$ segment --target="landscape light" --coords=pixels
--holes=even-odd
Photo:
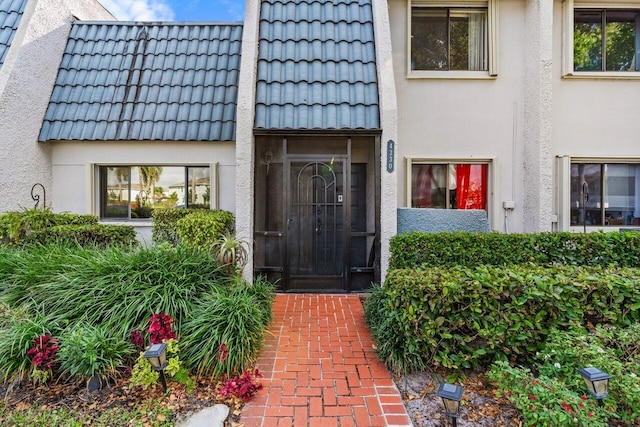
[[[437,396],[442,397],[445,408],[445,414],[452,419],[452,423],[453,427],[457,427],[457,419],[460,415],[460,403],[464,389],[463,387],[447,383],[441,383],[437,391]]]
[[[165,378],[163,371],[167,364],[167,356],[166,354],[167,346],[166,342],[161,344],[153,344],[148,348],[144,354],[144,357],[151,363],[153,370],[158,371],[163,387],[164,392],[168,391]]]
[[[594,367],[587,367],[579,370],[580,375],[583,377],[589,393],[598,400],[598,405],[603,406],[602,399],[608,397],[608,387],[611,376],[608,374]]]

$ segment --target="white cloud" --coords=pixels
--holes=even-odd
[[[226,12],[232,19],[240,21],[244,19],[244,1],[236,0],[221,0],[221,3],[227,8]]]
[[[175,17],[175,13],[171,7],[167,4],[165,0],[99,0],[117,19],[125,21],[172,21]]]

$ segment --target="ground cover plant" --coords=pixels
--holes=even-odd
[[[251,370],[261,344],[262,335],[270,319],[273,285],[259,279],[253,286],[226,273],[213,254],[202,250],[164,245],[137,249],[114,247],[107,249],[62,245],[20,247],[0,246],[0,373],[5,381],[0,387],[14,394],[19,390],[60,387],[75,383],[74,394],[84,389],[93,377],[113,387],[123,387],[128,395],[138,388],[155,388],[158,374],[143,366],[149,362],[140,354],[151,342],[169,342],[169,364],[165,370],[175,390],[181,390],[178,400],[189,400],[190,390],[214,400],[236,403],[252,396],[252,387],[258,387],[257,375]],[[20,424],[18,415],[7,406],[0,408],[0,419]],[[36,413],[25,415],[25,424],[40,422]],[[85,414],[83,407],[77,409],[81,412],[67,411],[61,418]],[[26,410],[39,406],[38,397],[28,397],[34,400]],[[107,398],[102,409],[107,410],[112,401]],[[129,382],[132,367],[137,378]],[[239,388],[231,387],[239,381],[244,382]],[[164,421],[153,420],[153,424],[162,425]],[[214,349],[211,354],[202,349]],[[238,397],[228,390],[238,391]]]

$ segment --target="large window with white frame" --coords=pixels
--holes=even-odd
[[[211,205],[211,197],[213,193],[210,166],[171,166],[151,165],[141,166],[121,165],[113,166],[99,166],[100,206],[100,218],[105,219],[119,219],[123,220],[151,218],[152,213],[155,208],[199,208],[208,209]]]
[[[411,207],[418,208],[459,209],[477,209],[488,210],[488,197],[489,193],[488,172],[489,163],[484,163],[410,161],[409,199]]]
[[[640,163],[610,163],[589,161],[591,162],[571,162],[570,193],[571,204],[570,215],[570,226],[576,226],[584,225],[591,226],[613,226],[640,225]]]
[[[468,0],[446,2],[430,0],[410,0],[408,22],[408,77],[427,78],[431,77],[446,78],[461,77],[465,78],[486,77],[497,74],[497,63],[495,59],[497,32],[496,26],[497,0],[480,1]]]
[[[566,0],[565,7],[564,75],[578,77],[605,77],[640,78],[640,64],[637,59],[640,48],[640,1],[604,2],[586,0],[582,1]]]

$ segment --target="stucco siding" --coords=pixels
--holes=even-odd
[[[194,143],[178,142],[174,143],[142,142],[55,142],[53,146],[52,164],[53,172],[53,189],[51,203],[54,211],[67,211],[79,213],[96,213],[97,201],[97,178],[93,170],[86,170],[94,165],[149,165],[178,166],[218,164],[218,180],[219,208],[235,213],[235,148],[233,144],[225,143]]]
[[[523,153],[524,71],[525,15],[524,2],[515,0],[501,1],[499,5],[499,50],[498,54],[499,72],[498,77],[475,80],[447,79],[444,71],[442,79],[421,79],[407,78],[407,2],[402,0],[389,0],[390,9],[395,77],[398,103],[398,183],[397,200],[400,207],[410,206],[410,201],[406,200],[406,169],[404,161],[405,157],[417,157],[425,159],[448,159],[452,160],[495,159],[493,166],[499,169],[493,172],[493,198],[496,202],[490,209],[492,229],[504,231],[502,200],[515,200],[517,209],[509,216],[509,231],[522,231],[522,221],[523,183]]]
[[[85,0],[29,0],[22,19],[0,73],[0,161],[0,212],[33,206],[30,194],[31,186],[38,182],[45,186],[49,197],[52,193],[53,178],[50,146],[37,143],[37,139],[65,45],[71,22],[74,16],[80,19],[101,19],[110,20],[114,18],[97,1]]]

